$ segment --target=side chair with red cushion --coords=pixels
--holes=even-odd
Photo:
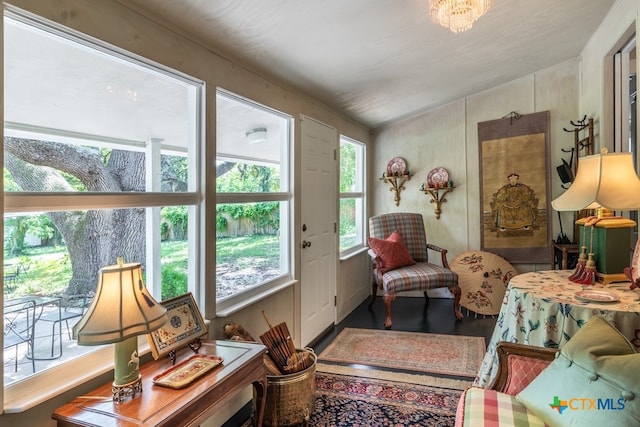
[[[392,325],[392,316],[391,305],[398,292],[415,291],[423,291],[428,301],[427,290],[441,288],[448,288],[454,296],[453,307],[455,318],[459,320],[463,317],[460,307],[461,290],[458,284],[458,275],[449,268],[446,249],[427,243],[422,214],[412,213],[390,213],[369,218],[369,244],[370,248],[369,253],[373,261],[373,271],[372,294],[369,306],[375,301],[378,289],[383,290],[383,299],[386,309],[385,328],[389,329]],[[440,253],[442,266],[429,262],[428,249]]]

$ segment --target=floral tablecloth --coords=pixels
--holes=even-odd
[[[499,341],[508,341],[543,347],[560,348],[593,316],[600,315],[616,326],[636,347],[640,347],[640,291],[629,289],[630,282],[614,283],[584,287],[567,280],[572,270],[551,270],[520,274],[512,278],[508,285],[494,331],[475,384],[485,388],[490,386],[497,372],[497,364],[496,347]],[[576,298],[575,293],[583,290],[602,290],[619,297],[619,302],[585,302]]]

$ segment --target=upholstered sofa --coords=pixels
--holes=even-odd
[[[634,345],[602,317],[596,316],[587,322],[561,350],[556,350],[503,342],[498,344],[499,369],[496,379],[489,389],[470,387],[462,393],[457,409],[456,426],[581,426],[640,426],[640,355]]]

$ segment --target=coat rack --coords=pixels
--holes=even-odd
[[[562,128],[566,132],[574,132],[574,146],[569,150],[561,149],[562,152],[568,153],[572,153],[572,156],[575,155],[576,161],[573,165],[573,175],[576,177],[579,160],[579,155],[581,151],[585,150],[584,155],[593,155],[594,146],[594,123],[593,118],[587,119],[585,115],[582,120],[574,121],[570,121],[570,123],[573,127],[573,129]],[[582,138],[580,136],[580,132],[586,129],[588,130],[587,135]]]
[[[570,125],[574,127],[572,129],[564,128],[562,129],[566,132],[573,132],[574,136],[574,142],[573,146],[570,150],[560,149],[563,152],[572,154],[572,160],[575,156],[575,163],[572,164],[574,178],[577,174],[580,155],[580,152],[584,151],[585,156],[594,155],[594,122],[593,118],[589,118],[588,120],[586,115],[580,120],[575,121],[571,120]],[[577,221],[592,214],[592,210],[582,209],[584,210],[574,213],[574,241],[576,240],[575,236],[579,236],[579,228],[577,224]],[[584,134],[585,129],[587,131],[585,136],[581,136],[581,132]]]

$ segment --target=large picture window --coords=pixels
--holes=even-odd
[[[71,362],[100,347],[78,347],[69,330],[80,317],[72,317],[68,322],[58,317],[59,313],[83,313],[94,295],[100,268],[115,264],[118,256],[142,264],[146,286],[158,301],[191,291],[199,296],[199,206],[201,111],[203,83],[53,24],[25,16],[12,8],[4,16],[4,253],[4,302],[35,301],[34,331],[26,332],[29,325],[4,319],[4,329],[33,334],[33,340],[9,346],[12,341],[5,338],[3,378],[5,388],[33,379],[50,370],[76,369],[68,378],[81,378],[78,366]],[[42,392],[41,388],[33,385],[32,392]]]
[[[291,258],[289,159],[291,132],[291,117],[225,91],[219,90],[217,97],[217,130],[216,185],[217,195],[216,218],[216,294],[218,315],[223,315],[236,307],[242,306],[263,292],[291,280],[290,268]]]

